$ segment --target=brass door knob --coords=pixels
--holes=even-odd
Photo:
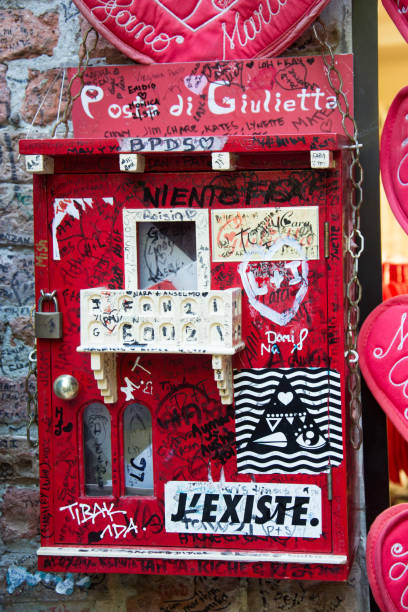
[[[76,378],[71,375],[67,374],[63,374],[58,377],[54,380],[53,386],[54,394],[61,399],[67,400],[71,400],[75,398],[78,394],[79,390],[79,384]]]

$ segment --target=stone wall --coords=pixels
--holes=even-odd
[[[70,0],[3,0],[0,12],[0,197],[0,326],[1,334],[0,399],[0,597],[4,610],[50,612],[120,611],[179,612],[213,610],[266,612],[278,610],[311,611],[363,611],[368,609],[368,592],[361,561],[356,563],[348,584],[333,584],[193,577],[98,575],[83,580],[72,589],[72,581],[65,577],[35,576],[39,523],[38,458],[36,450],[28,445],[25,437],[26,403],[25,381],[28,370],[28,357],[34,345],[30,316],[34,298],[31,176],[26,173],[18,153],[18,139],[25,137],[49,137],[58,112],[65,106],[67,82],[64,68],[77,65],[80,39],[87,26]],[[350,0],[333,0],[324,14],[331,38],[340,52],[350,51]],[[102,39],[93,56],[93,64],[131,62]],[[288,54],[317,52],[309,31]],[[7,588],[6,577],[8,570],[13,584]]]

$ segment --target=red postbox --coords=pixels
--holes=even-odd
[[[234,135],[208,150],[208,137],[194,138],[194,149],[176,136],[159,138],[161,147],[140,146],[155,138],[22,141],[21,150],[34,177],[36,280],[38,307],[38,374],[41,480],[41,529],[40,568],[52,571],[163,573],[342,580],[347,577],[357,540],[354,501],[356,484],[355,451],[350,449],[344,328],[348,260],[343,254],[343,234],[350,229],[347,180],[349,155],[344,138],[337,134],[279,135],[276,130],[262,136]],[[173,142],[183,142],[175,153]]]

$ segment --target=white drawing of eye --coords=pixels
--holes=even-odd
[[[314,449],[320,448],[326,444],[326,440],[320,434],[313,431],[313,430],[310,430],[300,433],[296,439],[297,444],[303,448]]]

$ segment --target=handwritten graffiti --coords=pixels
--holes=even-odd
[[[223,426],[230,422],[234,415],[232,406],[227,406],[226,412],[200,426],[193,423],[191,430],[193,437],[201,439],[201,453],[203,457],[219,461],[221,464],[225,464],[227,460],[235,455],[235,435],[233,431],[229,430]]]
[[[131,467],[138,472],[136,473],[130,473],[129,475],[133,478],[137,479],[138,481],[142,482],[144,481],[145,473],[144,471],[146,467],[146,461],[143,457],[140,461],[140,465],[136,465],[136,461],[134,458],[130,460]]]
[[[96,502],[92,505],[78,502],[73,503],[59,508],[60,512],[68,511],[70,520],[75,522],[79,526],[89,522],[94,526],[97,519],[98,525],[102,519],[104,522],[102,531],[100,534],[101,541],[107,535],[116,539],[126,539],[129,533],[133,532],[134,534],[138,534],[138,529],[132,518],[128,516],[126,510],[114,510],[116,504],[112,503],[108,506],[106,502],[100,504]],[[118,522],[121,516],[125,519],[125,524]]]
[[[113,67],[94,67],[86,71],[80,102],[74,110],[74,122],[79,136],[85,137],[89,130],[90,120],[94,136],[124,138],[122,151],[128,151],[131,143],[140,150],[199,150],[210,149],[204,136],[212,134],[219,136],[252,135],[266,135],[278,126],[280,134],[311,134],[324,131],[332,133],[341,129],[341,117],[336,111],[336,101],[325,80],[322,63],[318,58],[297,58],[267,60],[196,63],[191,69],[175,69],[173,65],[147,66],[139,70],[129,66]],[[351,56],[346,55],[336,58],[348,94],[352,89]],[[236,25],[231,24],[233,37],[238,36]],[[214,3],[201,3],[200,7],[204,10]],[[132,138],[136,122],[138,127],[137,138]],[[118,0],[103,0],[112,7]]]
[[[299,259],[299,254],[298,250],[299,246],[303,249],[307,259],[315,259],[319,258],[318,247],[318,207],[294,207],[290,208],[276,208],[229,211],[212,211],[213,240],[213,261],[239,261],[246,257],[259,261],[266,260]],[[282,243],[281,249],[274,248],[278,240],[282,238],[293,238],[296,242],[297,248],[292,249],[289,243]]]
[[[188,385],[180,385],[167,395],[161,403],[158,415],[158,423],[160,428],[166,431],[166,443],[158,448],[157,452],[160,457],[167,457],[170,452],[171,457],[187,461],[189,474],[199,478],[204,474],[207,479],[209,463],[213,462],[223,465],[235,455],[235,436],[233,430],[233,418],[234,412],[232,406],[219,406],[216,401],[210,398],[200,386]],[[182,432],[183,423],[189,427],[187,432]],[[187,478],[184,472],[182,480]],[[163,386],[169,383],[163,382]]]
[[[153,477],[152,436],[152,431],[151,414],[147,407],[137,404],[132,404],[126,408],[124,416],[124,436],[125,482],[127,492],[131,493],[133,489],[144,489],[144,494],[152,494],[154,481]]]
[[[35,245],[35,251],[34,255],[35,259],[35,265],[38,267],[47,267],[48,261],[48,244],[46,240],[39,240]]]
[[[192,213],[194,208],[229,207],[239,206],[248,207],[237,211],[215,211],[212,216],[213,222],[222,227],[223,223],[231,222],[231,228],[227,231],[233,231],[237,223],[240,229],[242,223],[250,222],[255,228],[267,216],[273,215],[273,222],[270,226],[281,230],[294,222],[298,223],[285,234],[299,240],[303,237],[305,246],[311,246],[310,241],[316,248],[318,231],[316,225],[317,206],[299,207],[302,201],[324,202],[324,186],[322,182],[304,172],[293,172],[290,177],[286,176],[261,178],[254,174],[243,174],[221,177],[217,175],[209,182],[195,182],[173,185],[168,181],[155,186],[143,180],[139,184],[141,200],[146,207],[160,208],[165,207],[174,208],[184,206],[189,220],[193,220]],[[269,137],[271,142],[263,142],[266,138],[260,139],[262,146],[286,146],[290,143],[289,139],[284,139],[281,145],[276,138]],[[277,221],[286,212],[292,212],[290,216],[286,215],[284,220]],[[309,236],[312,229],[316,235],[312,240]],[[268,206],[268,211],[258,209],[262,207]],[[293,139],[295,143],[305,139]],[[293,204],[292,208],[288,211],[288,204]],[[177,209],[179,216],[182,209]],[[252,250],[256,243],[252,242]],[[263,232],[262,237],[268,235]]]
[[[120,389],[125,395],[125,401],[129,401],[134,399],[134,392],[141,389],[144,394],[152,395],[153,391],[153,384],[151,380],[146,381],[141,379],[138,384],[132,381],[127,377],[123,378],[127,386],[120,387]]]
[[[85,464],[86,480],[88,492],[91,492],[95,487],[101,492],[108,492],[111,485],[112,474],[111,459],[110,436],[110,416],[106,408],[103,404],[94,403],[87,406],[84,412],[84,444],[86,460]]]
[[[261,356],[263,356],[264,352],[269,353],[279,353],[279,343],[285,343],[292,344],[291,353],[292,354],[296,351],[301,351],[303,348],[303,344],[309,334],[309,330],[306,328],[302,328],[296,336],[294,331],[288,334],[282,334],[272,330],[265,332],[266,339],[266,343],[262,342],[261,345]]]
[[[246,261],[239,264],[238,268],[246,295],[251,306],[257,310],[262,316],[281,326],[288,324],[296,314],[308,290],[308,266],[302,249],[293,238],[281,238],[275,244],[274,249],[279,250],[287,246],[292,249],[297,249],[300,261],[250,263]],[[268,301],[271,293],[276,293],[280,295],[283,306],[281,312],[271,307]]]
[[[175,612],[180,609],[186,612],[194,610],[206,610],[214,612],[220,612],[226,610],[231,607],[231,599],[224,591],[213,583],[209,583],[205,578],[197,576],[194,579],[194,592],[181,599],[176,593],[171,600],[163,602],[165,607],[161,606],[161,612]]]
[[[56,406],[55,412],[56,420],[54,432],[56,436],[59,436],[64,432],[68,433],[72,431],[73,427],[72,421],[64,425],[63,422],[63,407],[61,406]]]
[[[157,98],[146,99],[145,93],[136,96],[135,100],[126,105],[121,106],[117,104],[111,104],[108,109],[109,116],[113,119],[118,119],[122,114],[127,118],[137,119],[141,120],[148,117],[152,118],[157,116],[161,113],[157,107],[161,104]]]
[[[226,136],[211,136],[207,137],[163,138],[158,137],[140,138],[124,138],[120,140],[120,145],[122,150],[129,150],[132,152],[158,152],[181,151],[189,152],[196,151],[214,151],[222,150],[227,140]]]
[[[166,430],[176,429],[183,423],[188,426],[192,426],[193,422],[200,423],[208,416],[213,417],[219,413],[219,406],[217,401],[209,396],[206,391],[198,386],[190,384],[183,384],[176,387],[161,400],[157,414],[157,421],[160,428]]]
[[[194,222],[159,222],[151,223],[147,221],[138,225],[138,233],[139,251],[143,254],[139,272],[140,276],[139,285],[141,289],[151,287],[166,280],[170,287],[178,289],[196,289],[196,266],[195,239],[196,227]]]

